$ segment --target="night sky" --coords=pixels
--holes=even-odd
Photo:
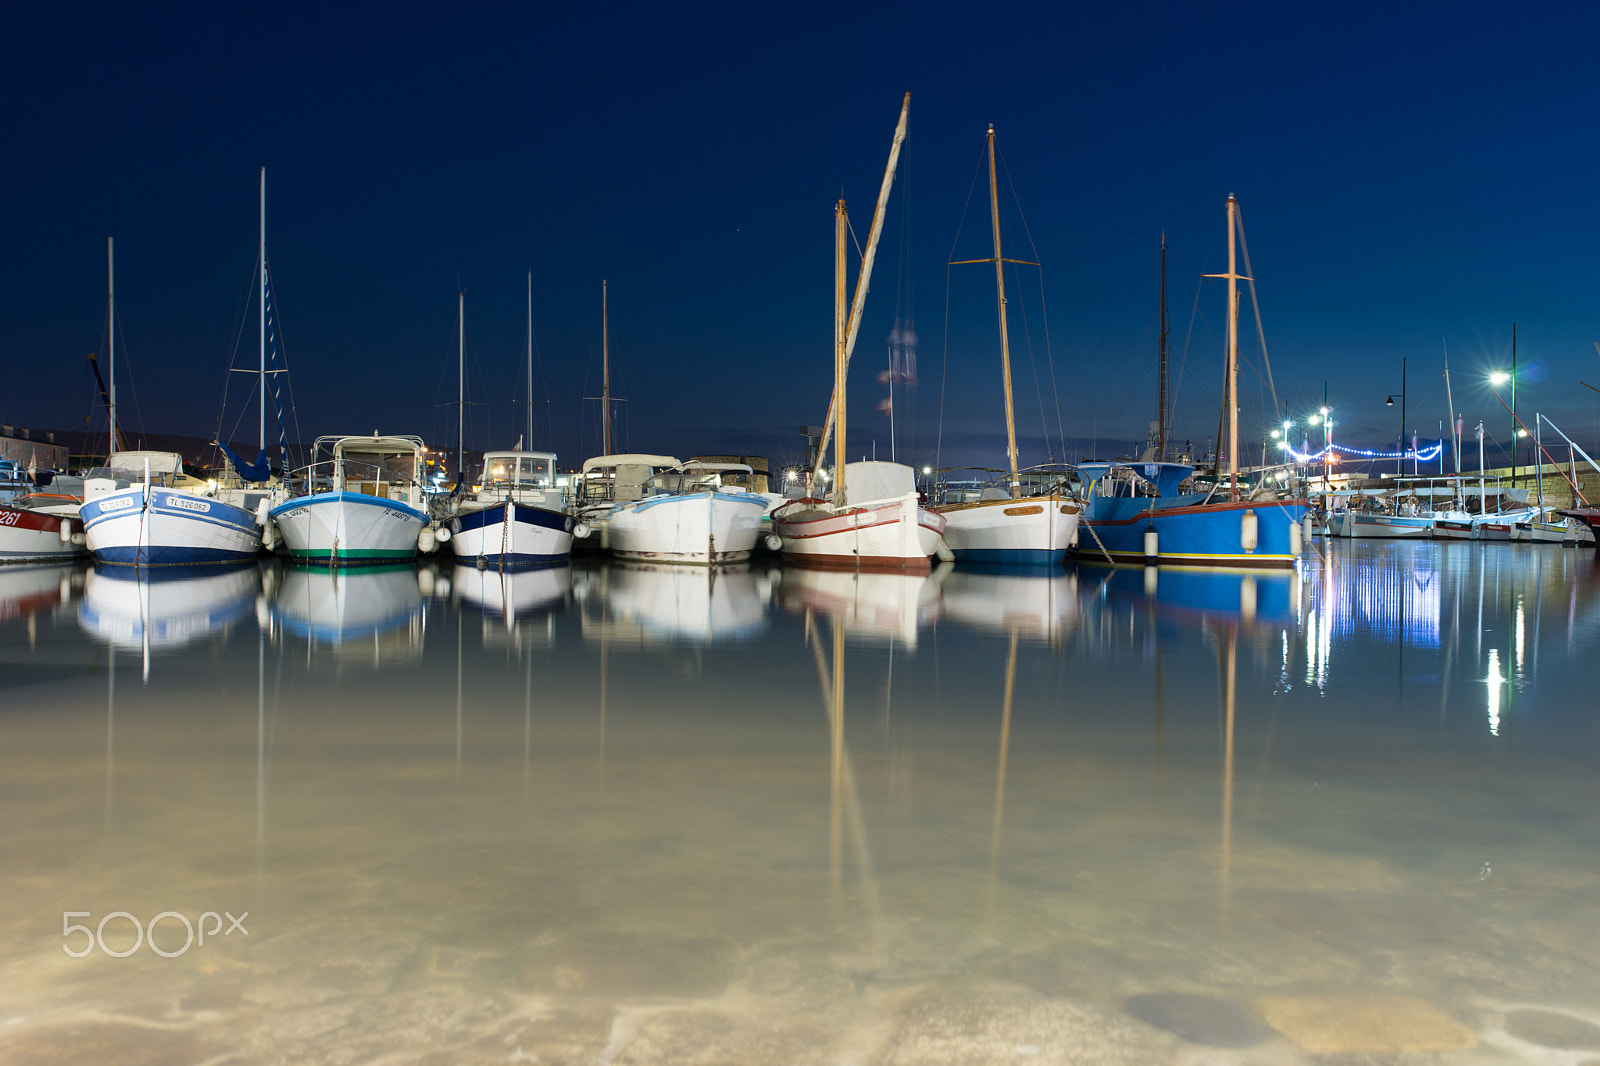
[[[1241,434],[1257,443],[1283,410],[1299,421],[1328,395],[1341,442],[1393,449],[1404,358],[1411,427],[1430,438],[1447,415],[1441,371],[1448,348],[1458,411],[1504,442],[1511,421],[1485,385],[1489,369],[1509,365],[1512,322],[1518,323],[1519,410],[1543,410],[1588,447],[1600,432],[1600,366],[1596,236],[1600,229],[1594,9],[1578,5],[807,5],[199,6],[184,9],[36,4],[1,15],[4,227],[0,271],[0,419],[15,426],[80,428],[91,405],[83,353],[104,350],[106,236],[116,236],[122,417],[137,431],[213,435],[230,358],[253,365],[258,167],[268,167],[268,243],[300,437],[377,429],[454,443],[457,291],[465,290],[471,447],[510,447],[521,432],[527,271],[534,275],[536,441],[573,464],[598,450],[601,279],[608,277],[620,447],[677,454],[756,453],[791,462],[804,446],[796,427],[823,420],[831,383],[832,207],[842,191],[863,242],[903,92],[912,92],[910,129],[851,375],[851,452],[889,456],[885,343],[899,313],[919,334],[917,387],[896,395],[896,453],[904,462],[1004,464],[993,269],[945,263],[990,254],[986,178],[977,171],[988,122],[998,129],[1006,254],[1043,262],[1008,279],[1022,461],[1124,452],[1155,414],[1159,235],[1168,233],[1173,368],[1183,367],[1172,437],[1202,442],[1216,431],[1225,315],[1222,285],[1198,277],[1225,268],[1225,196],[1239,195],[1280,409],[1252,370],[1241,381]],[[233,375],[222,432],[253,439],[248,377]],[[1247,369],[1261,364],[1247,296],[1241,342]]]

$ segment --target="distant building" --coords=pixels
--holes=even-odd
[[[17,428],[10,425],[0,425],[0,459],[15,462],[20,469],[27,470],[31,464],[39,470],[66,470],[70,451],[66,445],[55,443],[55,432],[45,431],[35,433],[27,428]]]

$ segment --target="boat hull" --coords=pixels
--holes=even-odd
[[[112,492],[85,502],[79,509],[88,550],[100,561],[117,565],[176,566],[242,562],[254,559],[261,549],[261,530],[253,514],[231,504],[175,490],[140,485]]]
[[[938,511],[946,520],[943,537],[957,562],[1026,566],[1060,566],[1077,535],[1081,509],[1076,502],[1062,497],[1050,496],[1015,500],[1008,499],[953,505]]]
[[[289,554],[297,559],[342,565],[392,562],[413,559],[417,553],[418,535],[427,522],[427,515],[401,502],[352,492],[332,492],[288,500],[270,512]]]
[[[1293,567],[1297,558],[1295,530],[1308,509],[1306,501],[1247,501],[1160,508],[1158,498],[1095,497],[1090,500],[1085,535],[1079,535],[1078,557],[1092,559],[1109,554],[1113,559],[1146,561],[1155,563],[1212,566]],[[1244,518],[1247,511],[1256,516],[1256,543],[1254,549],[1244,547]],[[1146,557],[1144,535],[1152,527],[1158,536],[1156,556]]]
[[[615,506],[605,519],[609,550],[620,558],[638,561],[706,565],[746,561],[754,547],[768,501],[757,494],[704,492],[648,498]]]
[[[903,497],[835,510],[819,500],[798,500],[773,513],[773,530],[781,537],[784,560],[815,566],[899,570],[921,572],[931,569],[930,558],[937,550],[948,524],[945,516],[918,507],[915,492]]]
[[[26,563],[73,559],[82,556],[87,550],[85,546],[70,539],[73,534],[81,535],[84,529],[81,520],[70,516],[53,515],[25,509],[0,506],[0,563]],[[67,526],[69,539],[64,542],[60,537],[63,523]]]
[[[511,501],[501,501],[460,513],[450,520],[450,548],[457,561],[470,564],[476,561],[490,567],[549,565],[567,560],[571,549],[573,519],[563,512]]]
[[[1429,517],[1347,513],[1343,521],[1340,535],[1350,538],[1367,539],[1427,539],[1432,536],[1434,520]]]

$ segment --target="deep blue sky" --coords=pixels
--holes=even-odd
[[[1297,418],[1321,402],[1325,380],[1342,441],[1382,448],[1397,435],[1401,358],[1407,358],[1411,421],[1428,435],[1446,415],[1440,372],[1448,343],[1459,411],[1504,441],[1510,420],[1481,383],[1488,368],[1508,363],[1511,322],[1518,324],[1521,409],[1543,409],[1587,445],[1600,434],[1600,360],[1595,35],[1600,19],[1580,5],[826,5],[292,8],[35,5],[0,16],[3,248],[0,265],[0,417],[9,424],[78,427],[88,407],[82,355],[103,348],[105,236],[115,235],[126,416],[149,432],[212,433],[255,259],[257,167],[268,166],[268,241],[302,435],[382,429],[453,441],[455,293],[466,289],[473,444],[507,447],[519,433],[526,270],[534,273],[540,440],[572,462],[598,450],[599,279],[610,278],[614,374],[631,448],[682,454],[752,451],[792,460],[801,424],[822,421],[830,385],[832,205],[842,190],[863,241],[902,92],[912,91],[911,131],[852,373],[852,452],[889,449],[877,374],[898,302],[915,310],[921,386],[898,404],[901,458],[933,460],[944,362],[943,462],[1003,462],[992,271],[946,267],[990,121],[1018,199],[1004,198],[1009,254],[1029,258],[1018,202],[1040,257],[1061,426],[1069,439],[1132,440],[1154,414],[1157,241],[1167,231],[1174,360],[1187,354],[1174,435],[1201,441],[1216,430],[1224,298],[1197,275],[1224,267],[1224,197],[1240,196],[1278,394]],[[1011,310],[1024,462],[1046,458],[1029,339],[1053,437],[1057,423],[1035,275],[1018,273]],[[978,184],[955,257],[987,255],[986,189]],[[1241,426],[1256,441],[1270,415],[1248,377]],[[240,359],[254,360],[252,317]]]

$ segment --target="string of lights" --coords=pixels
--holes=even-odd
[[[1414,459],[1420,462],[1428,462],[1438,458],[1443,451],[1443,441],[1427,447],[1399,452],[1376,451],[1353,448],[1337,444],[1331,444],[1318,451],[1305,453],[1299,452],[1287,442],[1281,442],[1280,447],[1298,463],[1313,463],[1322,461],[1330,452],[1370,459]],[[1333,461],[1337,461],[1336,454]]]

